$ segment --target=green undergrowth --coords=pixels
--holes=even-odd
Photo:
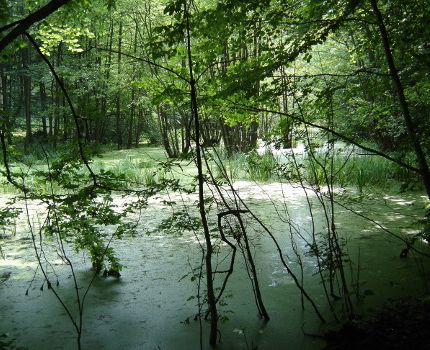
[[[420,180],[417,174],[383,158],[371,155],[352,155],[336,154],[333,159],[324,155],[292,157],[291,155],[280,157],[268,152],[260,154],[255,151],[227,155],[221,148],[214,151],[207,152],[212,173],[216,180],[224,184],[228,178],[232,181],[244,180],[262,182],[292,181],[297,183],[302,179],[306,184],[324,186],[328,181],[339,187],[354,187],[360,193],[371,187],[388,188],[396,187],[401,191],[421,189]],[[95,174],[111,175],[120,179],[126,188],[136,188],[151,186],[174,179],[185,185],[192,183],[196,175],[196,167],[192,160],[168,159],[163,149],[159,147],[144,147],[126,150],[114,150],[106,147],[94,150],[89,149],[88,153],[94,153],[89,163]],[[40,193],[49,193],[52,184],[48,182],[41,172],[48,172],[48,158],[50,167],[64,156],[61,149],[43,149],[37,146],[34,151],[24,156],[11,157],[11,168],[19,182],[23,182],[34,191]],[[4,193],[15,193],[19,192],[3,175],[0,190]],[[90,174],[82,162],[80,169],[83,181],[91,181]],[[75,160],[79,161],[79,154],[75,153]],[[54,191],[60,190],[54,185]]]
[[[226,174],[231,181],[246,180],[261,182],[277,181],[277,170],[279,163],[275,156],[272,153],[268,152],[261,155],[255,151],[256,150],[246,153],[241,153],[239,152],[229,155],[221,149],[217,149],[212,156],[213,161],[211,169],[213,172],[216,179],[222,183],[227,180]]]
[[[325,186],[332,181],[335,186],[343,188],[352,187],[361,193],[368,188],[376,187],[384,189],[398,188],[400,192],[421,189],[420,177],[415,173],[404,168],[386,159],[372,155],[352,155],[336,154],[333,159],[325,155],[316,155],[312,158],[308,155],[292,156],[278,156],[268,152],[261,154],[254,151],[245,154],[239,153],[228,156],[222,154],[223,167],[215,167],[217,178],[224,181],[226,172],[232,181],[241,180],[248,180],[260,182],[266,182],[289,181],[295,183],[302,181],[306,184],[314,186]]]
[[[113,150],[105,147],[101,149],[88,149],[86,153],[89,164],[94,174],[98,175],[102,178],[112,178],[119,181],[124,189],[137,188],[154,185],[177,178],[189,183],[194,177],[194,166],[187,167],[189,161],[173,160],[168,160],[162,148],[152,147],[144,147],[126,150]],[[59,171],[52,168],[61,163],[65,166],[60,170],[67,171],[66,161],[72,161],[79,164],[77,171],[81,174],[82,184],[89,184],[92,180],[91,175],[77,150],[73,151],[60,149],[48,149],[42,151],[40,147],[36,147],[32,152],[24,155],[17,153],[9,160],[10,169],[19,185],[24,184],[34,192],[41,194],[49,194],[52,190],[56,193],[62,193],[61,186],[49,181],[49,172]],[[0,191],[4,193],[19,194],[20,190],[7,181],[4,164],[0,168],[2,175],[0,182]]]
[[[333,160],[328,158],[318,157],[315,159],[306,158],[299,168],[308,183],[323,185],[333,180],[334,184],[340,187],[346,187],[351,186],[356,188],[360,193],[369,187],[390,188],[397,186],[401,192],[420,188],[420,178],[414,173],[390,161],[380,157],[371,155],[356,155],[349,157],[342,155],[336,155]]]

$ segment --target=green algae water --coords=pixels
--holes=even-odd
[[[153,198],[139,219],[139,235],[112,242],[112,246],[125,268],[120,279],[96,277],[84,303],[82,342],[82,349],[200,349],[200,328],[198,320],[198,277],[203,239],[201,233],[191,231],[163,232],[156,228],[174,212],[187,207],[192,213],[196,196],[174,193]],[[304,191],[298,187],[277,183],[258,185],[248,182],[238,182],[234,186],[255,214],[269,226],[279,243],[284,259],[295,274],[302,277],[303,285],[327,320],[324,325],[316,316],[309,303],[305,301],[303,310],[300,292],[282,263],[273,242],[253,220],[246,220],[247,229],[256,265],[263,300],[271,318],[267,324],[259,319],[243,256],[238,252],[235,266],[220,304],[220,349],[319,349],[325,345],[319,335],[335,324],[324,294],[315,257],[310,254],[306,238],[311,229],[310,214]],[[365,313],[377,309],[386,299],[404,296],[422,296],[428,294],[429,259],[412,252],[404,260],[399,257],[405,244],[381,229],[380,225],[404,237],[417,232],[420,228],[416,224],[423,215],[424,199],[418,194],[376,194],[347,202],[354,212],[336,205],[336,225],[349,258],[346,264],[347,277],[355,288],[350,289],[356,312]],[[17,234],[2,243],[3,258],[0,262],[1,273],[11,272],[10,277],[0,285],[0,332],[14,340],[14,345],[34,349],[76,349],[76,333],[64,310],[43,281],[37,265],[28,231],[21,221]],[[45,267],[54,282],[58,276],[59,286],[53,286],[74,314],[77,310],[73,280],[70,270],[50,247],[50,242],[46,241],[45,253],[49,261]],[[70,251],[81,295],[94,276],[88,256]],[[218,243],[213,263],[218,271],[226,270],[231,254],[227,245]],[[312,197],[316,232],[324,232],[324,216]],[[36,224],[43,216],[43,208],[35,203],[31,208],[32,221]],[[202,348],[208,348],[208,323],[202,319]],[[340,300],[332,304],[338,316],[342,314],[342,304]],[[134,197],[118,198],[115,203],[119,206],[125,201],[132,201]],[[215,275],[215,285],[221,286],[223,274]],[[417,248],[429,252],[426,243],[417,242]],[[202,279],[200,295],[203,295],[205,280]],[[174,207],[166,205],[166,201],[178,203]],[[298,231],[291,236],[292,224]],[[369,216],[373,221],[364,220],[362,216]],[[292,248],[292,239],[295,244],[297,255]],[[214,241],[219,241],[214,230]]]

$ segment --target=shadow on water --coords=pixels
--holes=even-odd
[[[199,324],[193,320],[197,312],[196,281],[191,279],[191,267],[198,267],[201,256],[200,248],[192,232],[185,232],[181,235],[170,235],[154,232],[154,228],[169,212],[159,200],[145,211],[142,218],[142,233],[136,237],[115,241],[113,246],[125,268],[120,279],[96,277],[85,301],[83,339],[83,349],[199,349]],[[309,306],[302,311],[300,293],[280,261],[272,242],[257,228],[249,224],[251,242],[253,246],[264,301],[272,319],[266,325],[259,320],[243,258],[239,257],[220,308],[222,319],[220,323],[221,341],[219,349],[320,349],[325,343],[316,336],[325,330]],[[58,302],[43,284],[41,276],[37,273],[27,296],[25,294],[33,278],[36,265],[30,242],[17,237],[3,244],[6,257],[0,261],[1,272],[11,272],[9,279],[0,285],[0,331],[15,339],[17,345],[33,349],[76,349],[75,330]],[[429,261],[413,253],[406,259],[398,258],[404,244],[384,233],[374,224],[339,208],[337,224],[345,241],[349,255],[351,271],[348,278],[357,280],[361,298],[356,307],[360,312],[368,312],[379,306],[385,299],[398,296],[421,295],[428,292],[424,276],[429,277]],[[299,265],[293,253],[285,222],[281,220],[273,205],[282,210],[284,200],[288,202],[289,215],[306,232],[309,228],[309,216],[303,196],[297,189],[281,189],[272,183],[259,190],[242,183],[241,193],[260,217],[270,224],[284,252],[285,258],[295,273],[299,273]],[[410,200],[393,196],[385,200],[364,200],[354,204],[355,209],[373,216],[389,228],[404,234],[416,230],[413,225],[421,214],[418,202],[412,206]],[[325,314],[329,316],[314,257],[310,256],[306,244],[298,240],[304,271],[304,286]],[[68,267],[55,258],[52,262],[59,279],[59,287],[54,287],[76,314],[74,285]],[[88,269],[89,261],[71,252],[82,294],[94,273]],[[218,261],[220,269],[228,263],[229,251],[222,246]],[[203,326],[203,345],[207,348],[207,327]],[[321,213],[317,213],[317,224],[322,229]],[[396,211],[387,211],[387,201]]]

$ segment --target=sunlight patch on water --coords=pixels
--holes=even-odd
[[[196,312],[197,274],[201,260],[200,237],[187,230],[173,236],[157,230],[157,226],[175,211],[186,208],[193,215],[198,215],[195,203],[197,195],[170,193],[151,198],[140,218],[137,235],[113,242],[112,246],[125,267],[119,280],[97,277],[88,295],[84,316],[84,348],[93,349],[177,349],[198,348],[198,322],[193,322]],[[263,296],[272,319],[264,328],[258,318],[244,260],[240,252],[220,310],[229,320],[220,325],[223,341],[219,349],[246,349],[244,335],[261,349],[284,349],[286,343],[294,349],[319,349],[322,344],[303,335],[302,326],[306,316],[306,328],[318,334],[320,325],[310,308],[302,312],[299,293],[291,277],[281,262],[273,242],[263,230],[245,215]],[[45,287],[42,292],[43,279],[38,272],[26,298],[25,291],[30,286],[36,265],[30,241],[18,238],[29,236],[22,219],[23,226],[15,237],[3,244],[7,259],[0,260],[0,270],[12,271],[11,278],[0,286],[0,312],[10,317],[0,319],[0,331],[12,334],[18,341],[18,345],[28,346],[32,349],[45,349],[47,338],[54,349],[74,349],[75,345],[73,329],[63,310]],[[429,273],[428,262],[413,254],[407,259],[398,258],[403,244],[381,231],[379,226],[338,207],[336,211],[338,230],[346,242],[353,270],[360,270],[360,289],[365,295],[362,308],[377,306],[385,297],[423,292],[421,277]],[[311,224],[304,191],[296,186],[272,183],[255,186],[252,182],[240,181],[233,185],[255,213],[271,228],[281,247],[283,256],[296,275],[300,276],[301,268],[291,247],[291,234],[288,224],[289,219],[304,237],[310,240]],[[383,199],[360,199],[349,205],[358,213],[367,215],[397,233],[418,231],[414,224],[421,215],[422,200],[387,194],[385,198],[394,208],[387,207]],[[327,311],[314,257],[310,254],[307,243],[293,234],[304,272],[304,285],[323,310]],[[59,260],[53,249],[45,251],[59,279],[58,291],[71,307],[75,311],[74,289],[70,269]],[[74,262],[80,287],[83,291],[95,273],[89,269],[89,257],[70,251],[70,257]],[[222,244],[214,260],[219,270],[225,269],[230,262],[231,250],[226,244]],[[325,224],[321,209],[313,208],[318,234],[325,231]],[[132,196],[115,196],[114,203],[120,208],[136,199]],[[43,215],[43,208],[32,202],[32,215]],[[218,274],[214,280],[218,287],[223,280]],[[204,322],[204,343],[206,347],[207,326]],[[217,215],[211,215],[211,224],[215,221]],[[178,203],[171,206],[166,205],[166,201]],[[224,186],[223,190],[228,194],[229,188]],[[139,215],[130,217],[136,221]],[[314,202],[316,197],[309,192]]]

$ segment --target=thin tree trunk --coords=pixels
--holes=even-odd
[[[265,307],[264,302],[263,302],[258,280],[256,267],[254,261],[250,247],[246,231],[245,226],[242,219],[240,215],[237,215],[240,227],[243,234],[243,239],[245,243],[245,250],[252,276],[252,282],[256,300],[257,307],[260,315],[265,321],[269,321],[270,318]]]
[[[114,20],[110,19],[109,30],[109,35],[106,44],[108,48],[107,55],[107,60],[105,68],[105,77],[104,81],[102,88],[103,90],[100,105],[100,114],[96,122],[96,128],[95,132],[96,134],[95,138],[97,143],[104,143],[104,138],[105,124],[108,105],[107,107],[108,87],[107,82],[109,81],[110,73],[110,69],[112,61],[112,57],[113,35],[113,21]]]
[[[47,101],[47,97],[46,93],[45,84],[41,81],[40,80],[39,85],[40,97],[41,111],[42,131],[45,138],[47,137],[47,123],[46,119]]]
[[[167,153],[169,158],[173,158],[174,156],[174,152],[172,149],[169,138],[168,131],[168,120],[165,112],[164,111],[162,106],[158,106],[157,111],[159,121],[160,129],[162,140],[163,145]]]
[[[127,148],[132,148],[133,142],[133,128],[136,110],[135,97],[136,99],[136,87],[133,85],[131,92],[131,104],[129,120],[128,131],[127,144]],[[136,21],[134,36],[133,51],[134,55],[136,55],[137,51],[137,40],[138,28],[138,24]]]
[[[1,87],[1,109],[5,112],[4,115],[4,124],[1,126],[5,128],[6,139],[7,137],[8,144],[11,144],[11,135],[12,135],[11,131],[10,108],[10,91],[8,91],[8,76],[5,74],[3,65],[2,64],[0,71],[1,81],[0,79]]]
[[[54,107],[54,108],[51,108],[51,112],[49,113],[48,120],[48,132],[49,140],[52,141],[53,135],[53,126],[54,126],[53,122],[55,114],[54,110],[55,108],[55,94],[54,91],[55,91],[54,86],[54,81],[52,81],[51,84],[51,106]]]
[[[123,145],[123,135],[121,116],[121,91],[117,91],[116,102],[116,125],[117,141],[117,145],[118,149],[121,149]],[[122,43],[122,38],[123,24],[121,18],[120,20],[119,26],[118,49],[118,79],[121,80],[121,73]]]
[[[57,144],[60,138],[61,118],[63,100],[61,90],[61,88],[59,83],[56,79],[55,84],[55,103],[54,101],[55,106],[54,110],[55,112],[54,116],[53,139],[53,143],[54,147],[57,147]],[[62,43],[60,43],[58,47],[57,54],[57,59],[56,66],[58,69],[62,63]]]
[[[62,101],[62,105],[63,123],[63,141],[67,141],[68,137],[69,139],[69,135],[68,124],[69,124],[68,117],[68,113],[66,110],[66,100],[64,95],[63,94]]]
[[[139,145],[139,144],[141,132],[143,128],[143,122],[144,114],[143,110],[139,108],[138,110],[137,117],[135,123],[135,129],[136,129],[134,137],[135,137],[134,141],[136,149]]]
[[[7,82],[8,78],[7,76],[4,72],[4,67],[2,66],[0,66],[0,72],[1,80],[0,78],[1,90],[2,92],[0,96],[1,98],[1,104],[3,111],[9,111],[8,100]]]
[[[230,156],[234,154],[235,152],[239,151],[240,142],[239,131],[238,126],[230,126],[225,124],[223,120],[220,121],[222,138],[228,155]]]
[[[25,128],[26,132],[25,139],[25,149],[27,150],[28,146],[32,143],[32,136],[31,113],[31,77],[28,70],[28,67],[30,63],[30,52],[28,47],[22,49],[21,53],[22,55],[22,64],[24,71],[22,78],[24,99]]]
[[[208,223],[206,215],[204,196],[204,179],[200,139],[200,127],[199,114],[197,100],[196,83],[194,79],[193,68],[193,62],[191,48],[190,28],[188,6],[187,1],[184,4],[184,13],[186,18],[187,50],[188,62],[190,78],[191,110],[194,120],[196,151],[196,159],[198,174],[199,209],[203,228],[206,247],[206,254],[205,258],[207,290],[207,298],[211,324],[210,331],[209,342],[211,346],[215,346],[217,342],[217,338],[218,330],[217,326],[218,322],[218,314],[216,304],[216,300],[213,282],[212,259],[213,250]]]
[[[430,200],[430,173],[427,161],[417,134],[415,125],[411,116],[408,104],[404,93],[404,89],[397,70],[392,53],[388,34],[380,11],[377,4],[377,0],[370,0],[371,5],[377,21],[382,41],[387,62],[396,92],[398,96],[400,107],[404,118],[408,133],[412,143],[415,152],[421,175],[427,194]]]
[[[54,110],[53,125],[53,144],[55,149],[57,146],[59,132],[60,124],[60,109],[59,111],[60,106],[60,102],[61,98],[60,93],[60,88],[58,83],[56,80],[55,85],[55,100],[54,104],[55,104]]]

